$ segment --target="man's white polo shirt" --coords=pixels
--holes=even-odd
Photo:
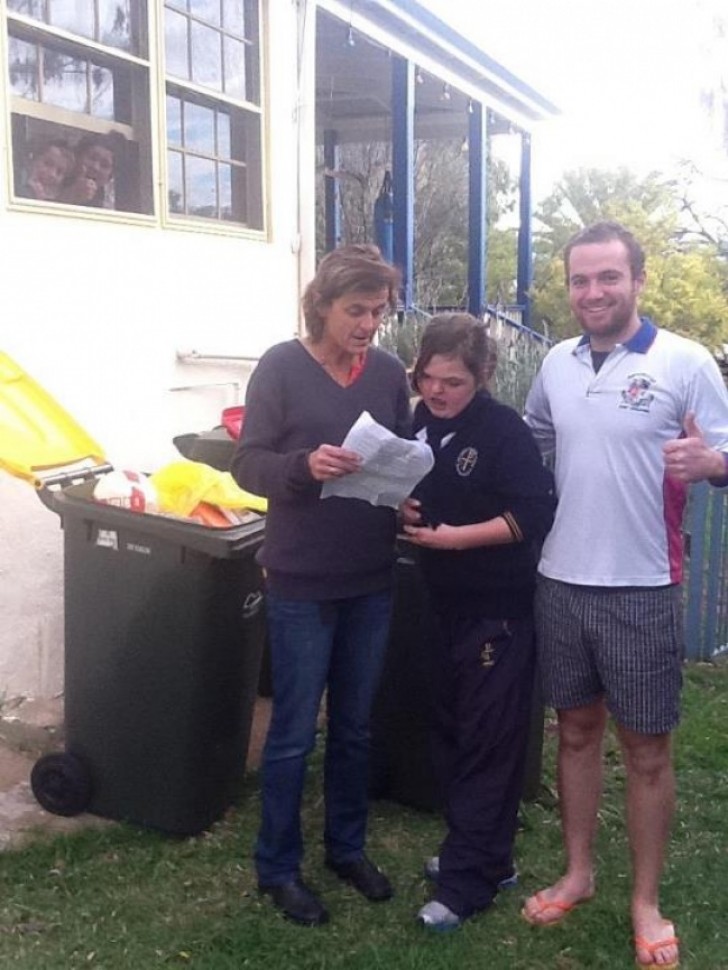
[[[615,347],[595,374],[588,337],[565,340],[550,350],[528,396],[525,416],[544,454],[555,453],[555,476],[559,502],[554,525],[544,544],[539,571],[547,577],[575,584],[602,586],[658,586],[680,581],[682,566],[681,524],[686,495],[686,487],[666,477],[662,449],[665,442],[680,437],[687,413],[693,412],[709,446],[728,452],[728,393],[716,363],[705,347],[655,326],[645,317],[634,338]]]

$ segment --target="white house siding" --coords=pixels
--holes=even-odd
[[[276,1],[268,4],[266,59],[268,67],[268,240],[264,241],[207,232],[193,232],[146,224],[118,223],[97,218],[8,210],[7,125],[0,126],[0,250],[3,269],[3,321],[0,346],[49,391],[103,447],[115,467],[151,470],[179,456],[170,442],[175,434],[208,428],[217,423],[222,408],[242,400],[250,366],[230,363],[179,363],[177,350],[195,350],[203,354],[258,356],[267,346],[296,332],[299,282],[298,248],[302,234],[309,239],[313,217],[313,171],[307,183],[301,225],[297,177],[297,138],[313,145],[313,134],[297,129],[297,11],[294,3]],[[0,696],[53,695],[62,689],[63,626],[62,534],[58,517],[41,505],[32,488],[0,471]],[[182,386],[219,384],[192,390],[171,390]],[[3,67],[3,110],[7,110]]]

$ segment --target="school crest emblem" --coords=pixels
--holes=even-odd
[[[655,395],[650,391],[655,382],[655,378],[643,373],[629,375],[627,387],[621,393],[620,408],[647,413],[649,412]]]
[[[458,455],[456,461],[456,471],[462,477],[466,477],[470,475],[474,469],[478,459],[478,450],[472,447],[466,447]]]

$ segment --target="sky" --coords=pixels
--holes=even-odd
[[[615,168],[625,166],[641,176],[655,169],[670,172],[680,158],[691,157],[710,177],[725,178],[728,194],[728,156],[700,103],[701,88],[721,80],[728,81],[728,40],[717,39],[712,16],[728,6],[725,0],[449,0],[421,0],[428,7],[560,108],[560,118],[537,125],[533,134],[533,181],[535,201],[547,194],[561,172],[581,167]]]

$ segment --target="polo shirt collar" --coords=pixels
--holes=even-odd
[[[630,352],[645,354],[649,350],[657,335],[658,329],[648,317],[640,317],[641,325],[638,331],[627,341],[620,345]],[[583,334],[577,345],[576,350],[589,345],[589,338],[588,334]]]

